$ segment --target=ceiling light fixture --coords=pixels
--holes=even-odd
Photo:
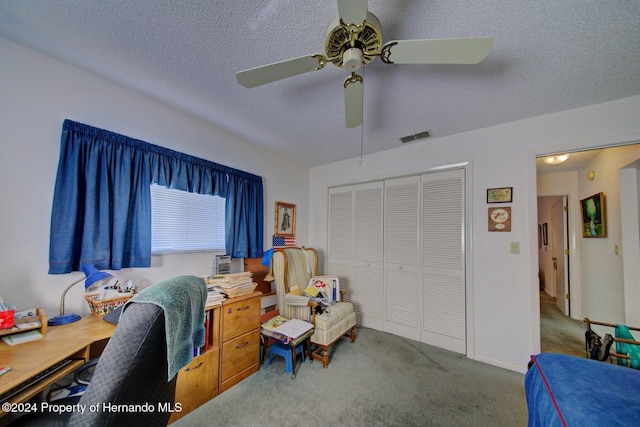
[[[560,155],[548,156],[544,158],[544,163],[551,165],[557,165],[563,163],[569,158],[569,154],[562,154],[564,155]]]

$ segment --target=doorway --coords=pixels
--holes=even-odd
[[[622,270],[636,267],[637,254],[640,254],[640,233],[638,223],[640,208],[640,144],[631,142],[623,144],[570,153],[569,159],[565,163],[545,164],[541,155],[536,161],[538,202],[540,206],[547,196],[554,197],[568,196],[568,234],[570,262],[554,270],[553,258],[562,259],[558,252],[552,252],[552,218],[556,218],[551,207],[545,208],[546,218],[539,213],[540,231],[547,222],[547,238],[546,253],[544,242],[539,246],[540,294],[540,330],[541,346],[544,350],[563,353],[572,349],[584,349],[584,328],[583,317],[600,318],[613,322],[632,324],[627,320],[635,317],[636,324],[640,323],[640,312],[633,302],[638,300],[631,295],[640,295],[637,270],[629,274]],[[605,192],[607,199],[608,233],[605,239],[583,239],[583,222],[580,199],[598,192]],[[562,299],[562,283],[559,278],[562,267],[569,276],[569,288],[564,291],[570,299]],[[554,296],[552,302],[548,299],[542,289]],[[568,348],[567,343],[575,338],[575,343]],[[553,228],[559,223],[559,219],[553,219]],[[630,257],[635,261],[622,263]],[[559,205],[556,198],[556,204],[555,215]]]
[[[557,307],[564,316],[571,317],[570,267],[568,232],[569,210],[567,195],[538,197],[539,246],[538,257],[539,263],[540,289],[544,297],[553,299]]]

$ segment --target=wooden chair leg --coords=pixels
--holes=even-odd
[[[323,367],[325,370],[328,366],[329,361],[328,352],[328,346],[321,346],[323,350],[322,353],[322,359]]]
[[[355,342],[356,336],[356,326],[354,325],[348,332],[346,335],[349,337],[352,343]]]
[[[323,364],[323,368],[327,368],[328,366],[329,361],[328,350],[329,346],[324,345],[320,344],[315,344],[316,346],[312,353],[312,358],[316,360],[321,361]]]

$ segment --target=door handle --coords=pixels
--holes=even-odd
[[[205,362],[201,361],[197,364],[197,365],[193,367],[189,367],[185,369],[185,372],[188,371],[197,369],[202,366],[202,364]]]

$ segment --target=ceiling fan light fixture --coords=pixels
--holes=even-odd
[[[556,165],[564,163],[569,157],[569,155],[567,154],[561,154],[563,155],[558,155],[548,156],[543,159],[544,163],[551,165]]]
[[[362,51],[357,48],[350,48],[344,52],[343,57],[343,65],[344,69],[350,72],[355,72],[359,70],[362,66]]]
[[[367,12],[367,18],[360,26],[350,27],[341,25],[339,17],[334,18],[327,30],[325,38],[325,53],[334,65],[341,68],[347,68],[344,64],[346,52],[353,48],[360,50],[362,68],[375,59],[382,46],[382,40],[380,20],[371,12]],[[358,30],[352,34],[349,29]]]
[[[338,0],[338,16],[331,21],[325,35],[325,55],[317,54],[307,55],[244,70],[236,73],[237,82],[245,87],[250,88],[311,72],[323,69],[328,62],[351,73],[344,82],[345,122],[347,128],[352,128],[362,124],[363,98],[363,79],[355,73],[360,72],[379,55],[382,62],[389,64],[475,64],[483,60],[492,50],[493,37],[474,37],[414,40],[392,40],[383,44],[380,21],[368,8],[368,0]],[[418,139],[429,137],[429,133],[414,136]]]

